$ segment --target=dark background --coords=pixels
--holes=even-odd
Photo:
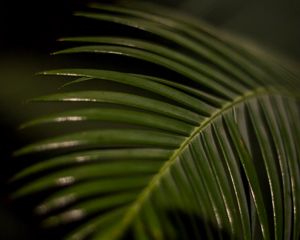
[[[30,136],[17,130],[18,125],[36,114],[36,110],[23,103],[28,98],[56,91],[61,82],[53,80],[47,81],[34,75],[35,72],[59,66],[65,60],[48,55],[49,53],[61,48],[60,44],[55,41],[60,37],[88,34],[94,32],[98,25],[88,24],[83,20],[72,17],[72,11],[85,9],[88,1],[82,0],[44,0],[40,1],[26,0],[21,1],[9,0],[1,0],[0,9],[0,127],[1,134],[0,141],[0,180],[2,184],[10,174],[9,164],[13,150],[24,144]],[[158,0],[153,2],[163,3],[182,10],[197,17],[201,18],[218,27],[254,40],[264,47],[289,57],[297,64],[300,60],[300,0],[186,0],[182,1],[176,0]],[[34,239],[34,228],[31,221],[14,209],[9,209],[6,198],[2,196],[0,206],[0,239]],[[101,28],[96,30],[101,32]]]

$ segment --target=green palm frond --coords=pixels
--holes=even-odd
[[[35,196],[48,189],[53,189],[38,202],[35,211],[40,216],[42,225],[48,228],[77,223],[63,238],[68,239],[125,239],[222,239],[227,237],[231,239],[299,239],[300,229],[300,183],[299,164],[300,152],[297,145],[300,141],[299,108],[299,78],[289,68],[261,50],[253,51],[244,44],[213,28],[162,8],[143,9],[139,7],[113,6],[94,4],[91,12],[77,13],[78,16],[129,27],[138,32],[143,31],[156,38],[133,37],[119,33],[115,36],[65,37],[62,41],[83,45],[56,52],[56,54],[87,53],[117,55],[120,62],[127,58],[154,65],[173,74],[165,76],[154,70],[143,73],[139,71],[126,72],[119,69],[111,70],[100,68],[75,68],[46,71],[41,74],[72,77],[69,83],[64,85],[64,89],[72,85],[93,81],[100,85],[104,82],[113,82],[125,87],[132,87],[132,91],[123,90],[85,89],[54,94],[33,99],[39,102],[63,102],[67,104],[84,103],[84,107],[54,113],[25,123],[22,128],[57,125],[63,127],[74,122],[85,124],[92,121],[109,124],[105,127],[86,130],[76,130],[33,143],[15,152],[18,159],[27,156],[34,161],[11,178],[10,184],[17,184],[11,196],[16,199]]]

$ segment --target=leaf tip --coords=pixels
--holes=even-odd
[[[72,37],[61,37],[59,38],[55,41],[60,42],[65,42],[70,40],[68,39],[72,39]]]
[[[73,12],[73,16],[77,16],[81,17],[86,15],[86,13],[81,11],[75,11],[77,12]]]
[[[46,71],[42,71],[34,73],[35,77],[36,76],[46,75]]]
[[[56,52],[51,52],[50,55],[53,56],[60,54],[61,51],[54,51]]]

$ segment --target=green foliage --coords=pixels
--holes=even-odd
[[[55,54],[87,53],[117,55],[120,62],[126,57],[153,64],[173,74],[165,75],[157,71],[126,72],[119,69],[111,70],[106,69],[76,68],[47,71],[41,74],[74,77],[65,87],[95,80],[100,87],[105,82],[114,82],[122,86],[129,86],[135,91],[92,89],[83,89],[79,91],[69,91],[41,97],[31,100],[41,102],[64,102],[71,105],[80,102],[85,103],[84,107],[51,114],[24,124],[22,128],[57,125],[62,127],[75,122],[86,124],[91,121],[109,123],[106,127],[86,130],[77,129],[70,133],[66,133],[33,143],[15,152],[18,158],[26,157],[34,160],[10,179],[10,183],[18,186],[11,196],[17,200],[27,196],[35,196],[46,189],[52,189],[37,205],[35,211],[40,216],[42,225],[47,228],[78,222],[63,238],[68,239],[124,239],[214,239],[218,238],[243,239],[299,239],[300,229],[300,184],[299,165],[300,153],[297,145],[300,141],[299,110],[298,94],[299,86],[298,78],[290,69],[262,51],[249,49],[246,45],[213,28],[162,8],[144,9],[140,7],[93,5],[91,13],[77,13],[78,16],[126,26],[149,34],[155,38],[123,36],[73,37],[61,41],[81,43],[81,46],[60,51]]]

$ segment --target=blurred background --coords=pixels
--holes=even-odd
[[[25,104],[25,99],[53,92],[62,84],[62,80],[40,78],[34,73],[47,69],[51,69],[63,66],[66,61],[76,65],[76,61],[69,57],[65,58],[50,56],[49,53],[62,48],[61,44],[56,41],[59,37],[89,34],[102,31],[96,24],[87,24],[83,20],[72,17],[73,11],[85,9],[87,0],[48,0],[38,1],[30,0],[22,1],[16,0],[12,1],[2,1],[0,7],[0,91],[0,128],[2,134],[0,140],[1,159],[0,172],[0,184],[10,175],[9,163],[12,151],[27,142],[30,136],[21,132],[16,128],[19,124],[32,117],[43,108],[38,106],[32,107]],[[264,47],[288,57],[296,63],[300,63],[300,0],[294,0],[167,0],[153,0],[152,2],[162,3],[168,6],[174,7],[202,19],[215,26],[253,40]],[[6,197],[0,197],[0,239],[34,239],[32,232],[33,227],[30,221],[27,221],[26,216],[20,216],[17,210],[9,209]]]

